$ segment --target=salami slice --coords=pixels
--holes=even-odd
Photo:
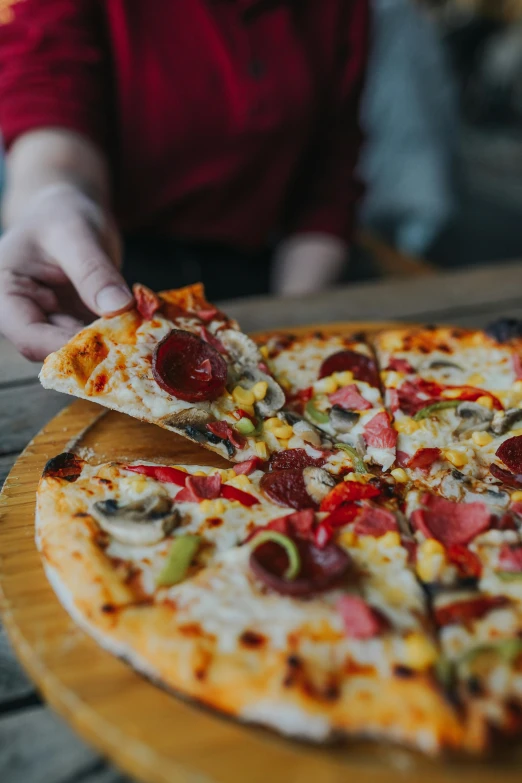
[[[414,527],[419,530],[428,538],[434,538],[441,542],[445,547],[468,544],[472,540],[480,533],[486,530],[491,526],[492,520],[491,512],[485,503],[478,502],[466,503],[456,503],[434,495],[425,494],[422,499],[423,508],[414,511],[411,517],[411,522]]]
[[[435,621],[440,626],[444,626],[452,624],[463,624],[483,617],[494,609],[502,607],[508,604],[509,600],[502,596],[478,596],[478,597],[441,606],[435,609]]]
[[[274,471],[264,474],[260,482],[260,487],[266,496],[274,503],[299,510],[309,508],[317,508],[318,504],[311,498],[306,489],[302,468]]]
[[[386,628],[387,624],[382,616],[365,602],[363,598],[355,595],[344,595],[336,602],[336,607],[343,620],[346,636],[355,639],[367,639],[372,638],[378,635]]]
[[[385,411],[381,411],[375,416],[364,426],[363,431],[365,440],[368,446],[376,448],[391,448],[395,447],[397,440],[397,431],[391,426],[389,416]]]
[[[496,456],[500,459],[507,468],[515,474],[522,473],[522,436],[518,435],[510,438],[504,441],[499,447],[496,452]]]
[[[136,308],[142,317],[147,320],[151,319],[156,312],[162,307],[162,300],[149,288],[137,282],[133,287],[133,292],[136,302]]]
[[[155,348],[152,361],[152,373],[158,385],[170,394],[180,399],[191,402],[214,400],[224,391],[227,378],[227,366],[225,361],[215,348],[194,334],[183,330],[173,329]]]
[[[245,475],[249,475],[256,470],[263,464],[263,460],[256,456],[242,462],[236,463],[233,467],[234,472],[238,475],[244,474]]]
[[[495,478],[503,483],[507,486],[514,488],[522,488],[522,473],[515,474],[493,463],[490,466],[490,472]]]
[[[372,409],[372,404],[361,395],[356,385],[354,384],[350,384],[339,389],[335,392],[329,395],[329,400],[333,405],[335,404],[339,405],[346,410],[354,410],[358,411]]]
[[[398,527],[397,522],[393,513],[386,509],[373,506],[365,500],[356,519],[354,527],[354,532],[358,535],[368,535],[376,537],[382,537],[386,532],[398,531]]]
[[[325,456],[315,457],[311,457],[304,448],[295,448],[273,453],[269,462],[270,470],[274,471],[278,470],[301,469],[311,466],[318,467],[322,467],[326,461]]]
[[[403,358],[391,357],[386,369],[389,370],[398,372],[408,374],[415,372],[415,371],[411,364],[407,360]]]
[[[522,573],[522,546],[509,547],[508,545],[504,545],[499,552],[498,561],[498,565],[501,571],[512,573]]]
[[[200,502],[205,499],[214,499],[219,497],[221,492],[221,476],[218,474],[212,474],[208,476],[189,476],[186,480],[185,487],[181,489],[175,497],[175,501],[180,502]]]
[[[238,449],[242,449],[246,446],[246,441],[244,437],[227,422],[223,421],[214,421],[216,422],[211,422],[206,425],[206,429],[223,440],[228,440]]]
[[[355,351],[348,349],[333,354],[325,359],[321,366],[319,373],[319,378],[330,376],[335,372],[351,371],[355,379],[365,382],[372,386],[379,387],[379,375],[375,361],[371,358],[365,355]]]
[[[423,471],[428,471],[431,467],[441,456],[441,449],[434,447],[436,448],[422,448],[416,451],[414,455],[410,457],[407,453],[401,451],[397,451],[397,463],[402,467],[414,469],[419,469]]]

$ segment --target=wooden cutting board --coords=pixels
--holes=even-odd
[[[156,426],[143,423],[84,401],[76,401],[53,419],[28,445],[9,475],[0,498],[0,607],[4,624],[21,661],[50,704],[91,744],[130,774],[150,783],[266,783],[267,777],[271,783],[341,783],[351,779],[360,783],[418,783],[484,783],[495,778],[496,783],[520,783],[522,750],[501,753],[487,761],[434,761],[403,749],[366,742],[353,742],[337,748],[318,748],[282,738],[269,731],[242,725],[163,691],[104,650],[74,624],[56,598],[45,577],[34,541],[35,490],[46,460],[71,447],[95,461],[141,459],[179,463],[200,463],[226,467],[224,459]],[[376,330],[385,324],[347,324],[325,326],[324,331]],[[306,332],[310,327],[293,329],[293,333]]]

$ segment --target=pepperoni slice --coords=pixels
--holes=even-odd
[[[372,386],[379,387],[379,375],[375,361],[371,358],[365,355],[355,351],[348,349],[335,353],[324,360],[320,368],[319,374],[319,378],[330,376],[335,372],[351,371],[355,379],[366,382]]]
[[[191,402],[216,399],[224,390],[227,378],[227,366],[224,359],[215,348],[194,334],[183,330],[173,329],[155,348],[152,361],[152,373],[158,385],[170,394],[180,399]]]
[[[77,480],[81,474],[84,461],[76,455],[70,452],[64,452],[51,459],[45,464],[42,475],[43,478],[59,478],[71,483]]]
[[[372,408],[372,404],[361,395],[356,385],[355,384],[351,384],[337,390],[337,391],[329,395],[329,400],[333,405],[335,404],[339,405],[346,410],[367,410]]]
[[[322,456],[318,457],[311,457],[304,448],[296,448],[273,453],[269,462],[270,469],[274,471],[276,470],[301,469],[311,466],[318,467],[322,467],[326,461],[326,458]]]
[[[489,470],[492,475],[507,486],[514,488],[522,488],[522,474],[515,474],[508,471],[493,463],[490,466]]]
[[[496,451],[496,455],[504,464],[508,469],[514,473],[522,473],[522,436],[518,435],[510,438],[503,442]]]
[[[162,307],[162,300],[149,288],[137,282],[133,287],[133,292],[136,302],[136,308],[142,317],[147,320],[151,319],[156,312]]]
[[[366,603],[361,597],[353,595],[344,595],[336,602],[336,607],[343,620],[346,636],[355,639],[367,639],[375,637],[384,630],[388,624],[380,614]]]
[[[396,430],[391,426],[389,417],[386,412],[381,411],[366,424],[363,429],[364,438],[368,446],[376,448],[393,448],[396,444],[398,435]]]
[[[476,502],[466,504],[453,502],[437,496],[426,494],[421,501],[424,507],[413,512],[411,519],[412,525],[419,530],[428,538],[434,538],[441,542],[445,547],[467,544],[480,533],[489,528],[492,521],[491,511],[484,503]]]
[[[300,560],[300,568],[297,578],[293,580],[287,580],[283,576],[288,566],[288,558],[283,548],[274,542],[266,542],[255,549],[250,556],[250,566],[258,578],[267,586],[279,594],[300,597],[307,597],[324,591],[336,586],[349,571],[352,565],[351,559],[347,553],[335,544],[329,544],[322,549],[307,541],[297,537],[292,539],[298,548]]]
[[[512,573],[518,573],[522,572],[522,547],[520,545],[513,547],[504,544],[499,553],[498,560],[498,564],[501,571]]]
[[[373,484],[364,484],[352,481],[345,481],[336,485],[326,496],[321,503],[320,510],[324,512],[333,512],[339,507],[358,500],[376,497],[381,494],[381,489]]]
[[[302,467],[297,469],[279,470],[264,474],[260,482],[260,487],[267,497],[273,502],[279,505],[293,508],[299,510],[309,508],[317,508],[317,504],[307,492]]]
[[[386,509],[377,507],[365,502],[360,510],[354,526],[354,532],[358,535],[368,535],[376,537],[380,537],[389,532],[394,532],[398,531],[397,521],[393,513]]]
[[[213,474],[209,476],[194,476],[190,475],[186,480],[185,487],[179,491],[175,498],[175,501],[182,502],[200,502],[205,499],[214,499],[219,497],[221,492],[221,476],[218,474]]]
[[[482,618],[492,610],[504,606],[509,603],[508,599],[502,596],[481,596],[479,597],[453,603],[442,606],[435,609],[435,621],[440,626],[444,626],[452,624],[462,624],[473,620]]]
[[[479,557],[466,546],[455,544],[447,548],[446,553],[449,561],[457,566],[459,574],[462,578],[480,578],[482,571],[482,565]]]

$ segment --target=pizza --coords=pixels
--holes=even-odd
[[[432,755],[445,752],[483,753],[491,747],[493,736],[518,737],[522,734],[522,324],[505,320],[481,331],[437,327],[389,329],[373,335],[312,331],[301,335],[275,334],[254,343],[233,321],[207,303],[199,286],[159,295],[138,288],[136,310],[110,319],[100,319],[47,361],[41,375],[46,384],[93,400],[98,379],[100,403],[167,427],[230,458],[230,468],[137,462],[97,464],[95,453],[87,461],[72,452],[59,455],[46,464],[37,495],[37,541],[48,576],[66,609],[97,641],[158,683],[240,720],[271,727],[281,733],[317,742],[356,736],[396,742]],[[259,382],[277,409],[266,409],[253,391]],[[239,405],[237,388],[255,395]],[[237,345],[252,358],[245,365]],[[241,431],[246,418],[255,430]]]

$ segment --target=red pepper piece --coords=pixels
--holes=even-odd
[[[323,520],[316,529],[314,533],[314,543],[319,549],[323,549],[326,545],[330,543],[334,535],[334,531],[333,527],[329,524],[327,520]]]
[[[243,506],[250,507],[260,502],[257,497],[251,494],[237,488],[231,485],[223,485],[221,489],[221,497],[230,500],[234,500],[239,501]]]
[[[434,447],[436,448],[422,448],[416,451],[414,455],[410,457],[407,453],[401,451],[397,451],[397,462],[400,466],[413,469],[417,468],[423,471],[428,471],[432,464],[441,458],[441,449]]]
[[[327,522],[331,527],[336,528],[341,527],[353,521],[356,517],[360,510],[360,507],[354,502],[344,504],[338,507],[327,516],[323,521]]]
[[[190,474],[173,467],[145,465],[125,466],[126,470],[148,476],[164,483],[172,483],[181,486],[185,486],[187,478]]]
[[[142,317],[147,320],[152,319],[153,315],[162,307],[162,300],[149,288],[139,283],[133,284],[133,292],[136,302],[136,308]]]
[[[482,571],[482,565],[478,556],[465,545],[453,544],[447,548],[446,552],[449,560],[457,566],[460,576],[465,578],[469,577],[480,578]]]
[[[371,358],[365,355],[350,349],[337,352],[325,359],[321,366],[319,373],[319,378],[330,376],[335,372],[351,371],[355,379],[365,382],[375,387],[379,388],[379,375],[375,361]]]
[[[321,503],[320,510],[326,512],[332,512],[340,506],[347,503],[367,498],[377,497],[382,492],[379,488],[371,484],[364,484],[352,481],[345,481],[335,486],[326,496]]]
[[[238,475],[244,474],[245,475],[249,475],[256,470],[263,464],[263,460],[256,456],[249,459],[239,463],[236,463],[233,468],[234,472]]]
[[[180,399],[191,402],[214,400],[224,392],[227,376],[227,365],[220,353],[213,347],[194,334],[180,329],[174,329],[156,346],[152,361],[152,373],[158,385],[170,394]]]
[[[206,424],[206,429],[218,437],[224,440],[228,440],[238,449],[242,449],[246,446],[246,441],[231,425],[224,421],[217,421]]]

